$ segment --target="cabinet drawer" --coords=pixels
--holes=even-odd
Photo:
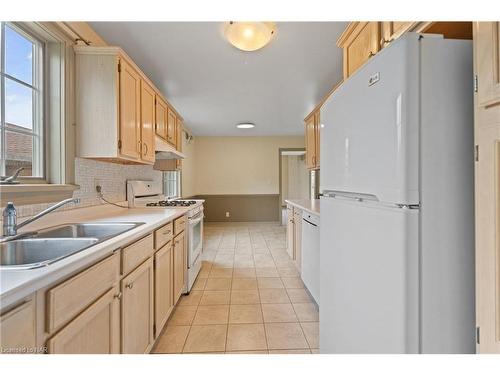
[[[127,274],[139,265],[145,260],[152,255],[153,251],[153,235],[151,234],[138,241],[122,249],[122,274],[125,275]]]
[[[173,223],[171,222],[167,224],[158,229],[154,232],[155,242],[155,249],[159,250],[160,249],[173,238]]]
[[[179,218],[174,220],[174,234],[175,236],[184,230],[186,225],[186,216],[183,216]]]
[[[119,263],[119,252],[114,254],[93,266],[51,289],[47,293],[47,332],[52,333],[87,307],[113,286],[119,279],[120,264]]]

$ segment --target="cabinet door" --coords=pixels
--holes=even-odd
[[[474,30],[475,34],[474,40],[476,53],[480,53],[482,55],[477,55],[476,60],[478,75],[478,97],[479,105],[484,106],[490,106],[500,103],[500,22],[477,22]]]
[[[170,241],[157,252],[156,252],[154,261],[155,265],[154,271],[155,281],[155,338],[160,333],[170,314],[174,306],[173,301],[173,260],[172,243]]]
[[[294,258],[296,267],[300,273],[301,265],[301,251],[302,229],[302,211],[295,208],[294,215],[294,234],[295,256]]]
[[[321,126],[320,121],[320,113],[319,111],[315,114],[314,119],[314,129],[315,149],[315,161],[314,168],[319,170],[320,166],[320,130]]]
[[[176,116],[172,109],[168,107],[167,131],[167,140],[171,145],[175,147],[176,145],[177,136],[176,131]]]
[[[35,348],[36,340],[35,306],[35,299],[30,300],[25,302],[11,310],[1,315],[0,320],[0,348],[3,353],[9,353],[13,354],[20,353],[34,354],[29,350]]]
[[[152,87],[144,81],[141,81],[141,159],[147,162],[154,163],[155,157],[155,133],[154,129],[155,123],[155,93]]]
[[[119,88],[120,97],[119,104],[120,120],[119,135],[120,155],[126,158],[136,160],[140,159],[140,110],[141,82],[140,75],[124,60],[120,59]]]
[[[351,75],[372,56],[379,51],[379,22],[360,22],[357,26],[356,30],[354,31],[351,39],[344,48],[344,79]]]
[[[315,115],[312,116],[306,120],[305,126],[306,162],[306,167],[309,169],[314,169],[316,162],[316,151],[315,128]]]
[[[186,260],[185,237],[184,232],[182,232],[174,238],[174,252],[173,257],[174,267],[174,290],[173,294],[174,298],[174,305],[176,304],[182,293],[185,284]]]
[[[154,285],[153,280],[153,261],[151,257],[121,281],[122,294],[122,353],[131,354],[135,353],[140,354],[149,352],[153,343],[154,296],[153,289]]]
[[[156,96],[156,105],[155,122],[156,124],[155,129],[156,135],[160,136],[161,138],[166,139],[167,137],[167,126],[168,108],[166,103],[158,96]]]
[[[114,287],[108,291],[50,339],[47,343],[49,353],[68,354],[100,354],[119,353],[119,348],[120,328],[119,321],[120,317],[119,312],[119,300],[120,296],[118,287]]]
[[[183,139],[182,134],[183,125],[182,120],[178,119],[177,117],[176,126],[176,149],[181,152],[182,152],[182,143]],[[182,159],[176,159],[176,169],[181,169],[182,163]]]
[[[294,241],[295,237],[294,232],[294,211],[293,207],[289,206],[287,206],[287,252],[291,259],[294,259]]]
[[[416,22],[403,22],[390,21],[386,22],[381,22],[381,29],[380,48],[383,48],[399,37],[411,28],[417,24]]]

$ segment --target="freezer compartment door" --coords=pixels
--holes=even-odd
[[[326,101],[321,110],[321,190],[330,190],[345,191],[376,195],[380,201],[398,203],[419,204],[418,185],[418,131],[419,43],[417,34],[410,34],[394,42],[375,56],[339,87],[331,97]]]
[[[321,197],[320,249],[320,353],[418,353],[418,266],[419,262],[418,249],[418,210],[391,208],[380,205],[325,197]]]

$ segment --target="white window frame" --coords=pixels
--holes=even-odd
[[[29,180],[35,182],[46,182],[46,175],[47,157],[45,141],[47,128],[45,119],[46,109],[45,105],[46,101],[46,92],[45,88],[46,84],[46,71],[45,67],[46,45],[44,41],[37,35],[16,24],[9,22],[1,22],[1,56],[0,87],[2,93],[0,135],[2,138],[2,150],[0,172],[4,176],[6,173],[5,167],[6,161],[6,131],[31,136],[33,140],[32,153],[32,176],[20,176],[18,180]],[[30,41],[35,45],[33,56],[33,72],[31,85],[7,73],[5,65],[5,27],[8,27]],[[32,130],[14,129],[17,124],[11,124],[6,122],[5,113],[5,83],[6,79],[28,88],[34,93],[32,101]]]
[[[173,171],[163,171],[163,185],[164,195],[169,199],[174,199],[181,198],[182,195],[181,190],[181,182],[182,178],[180,169]],[[169,187],[170,182],[175,184],[175,194],[171,194]],[[175,179],[170,177],[175,175]]]

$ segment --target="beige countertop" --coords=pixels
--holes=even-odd
[[[306,211],[312,214],[320,216],[320,200],[318,199],[292,199],[290,200],[285,200],[285,202],[294,206],[298,208]]]
[[[144,224],[124,233],[95,245],[47,266],[28,270],[0,270],[0,307],[5,307],[52,283],[88,266],[109,255],[115,250],[144,236],[160,226],[186,213],[195,206],[175,208],[121,208],[109,205],[96,206],[64,211],[56,211],[26,226],[23,231],[37,230],[62,224],[88,222],[144,222]]]

